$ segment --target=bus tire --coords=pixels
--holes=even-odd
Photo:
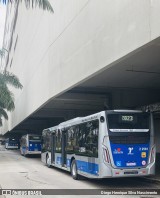
[[[77,167],[76,160],[74,159],[71,164],[71,174],[73,179],[78,180],[79,179],[78,170],[77,172]]]
[[[47,153],[46,160],[46,164],[48,168],[51,168],[51,165],[49,163],[49,155]]]

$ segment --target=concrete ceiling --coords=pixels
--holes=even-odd
[[[14,129],[13,132],[23,133],[30,132],[33,130],[38,129],[37,131],[41,132],[45,128],[53,126],[61,122],[61,121],[70,119],[75,117],[88,115],[108,108],[112,106],[114,108],[118,107],[125,108],[134,108],[138,106],[149,104],[149,103],[160,102],[160,45],[159,38],[153,42],[139,49],[135,52],[124,57],[116,63],[109,68],[99,73],[80,84],[67,92],[56,98],[51,100],[36,112],[23,122]]]
[[[124,57],[125,59],[116,64],[108,69],[107,69],[81,84],[80,87],[87,87],[102,88],[115,87],[136,88],[154,88],[159,89],[160,87],[160,45],[157,40],[157,43],[153,43],[148,46],[142,48],[132,55],[132,54],[127,56],[129,57]]]

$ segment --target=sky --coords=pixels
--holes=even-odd
[[[4,29],[5,23],[6,9],[6,5],[5,5],[1,3],[0,4],[0,50],[2,47],[3,39]]]

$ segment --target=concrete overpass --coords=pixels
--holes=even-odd
[[[8,70],[18,75],[24,87],[22,91],[14,90],[16,110],[10,114],[9,121],[4,123],[1,133],[8,135],[12,135],[16,134],[21,135],[28,132],[33,131],[37,133],[41,133],[42,129],[52,126],[64,120],[79,116],[83,116],[106,109],[121,108],[135,108],[160,101],[160,19],[160,15],[159,11],[160,7],[160,2],[157,0],[100,0],[78,0],[60,1],[50,1],[54,9],[54,14],[49,13],[38,9],[27,9],[23,3],[18,6],[14,4],[8,4],[4,42],[4,48],[10,52],[6,54],[4,64]],[[155,119],[157,132],[159,129],[159,115],[157,114]],[[156,140],[160,141],[158,133]]]

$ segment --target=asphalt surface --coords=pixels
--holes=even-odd
[[[79,194],[82,194],[84,191],[84,189],[91,189],[90,192],[94,194],[94,188],[95,189],[100,189],[120,191],[130,190],[134,191],[136,189],[145,190],[160,189],[160,182],[144,178],[120,178],[112,179],[94,180],[83,178],[78,181],[73,180],[70,173],[64,171],[56,168],[49,168],[44,165],[41,161],[40,157],[36,156],[37,157],[25,157],[21,156],[19,151],[15,150],[5,150],[2,145],[0,148],[0,188],[3,189],[40,189],[38,190],[45,189],[80,189]],[[138,197],[142,198],[149,197],[151,198],[156,197],[160,197],[160,196],[153,195],[147,196],[149,195],[99,195],[95,194],[96,195],[80,195],[79,197],[109,197],[113,198],[122,197],[128,198],[129,197],[133,197],[131,198]],[[15,195],[14,196],[6,195],[2,195],[1,197],[64,197],[63,195],[52,195],[48,196],[43,195],[33,196],[29,195],[27,196],[23,195],[19,196]],[[66,195],[65,197],[78,197],[76,195]],[[67,190],[61,193],[67,194]]]

